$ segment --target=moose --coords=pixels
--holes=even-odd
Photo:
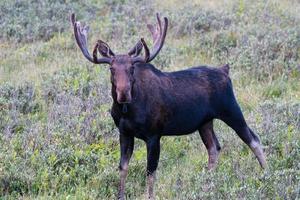
[[[80,22],[76,21],[74,12],[70,17],[74,30],[75,39],[84,56],[91,62],[97,64],[109,64],[111,74],[111,93],[113,100],[111,115],[119,131],[120,150],[121,154],[119,167],[120,175],[120,180],[118,194],[118,199],[125,199],[125,180],[127,175],[129,162],[134,149],[134,138],[140,138],[146,143],[147,153],[147,168],[146,172],[147,182],[147,190],[146,194],[148,199],[154,199],[154,191],[155,173],[158,166],[160,151],[160,138],[164,136],[187,135],[198,130],[208,153],[208,170],[213,169],[216,165],[221,148],[213,128],[213,120],[218,119],[224,122],[235,131],[238,136],[247,144],[255,155],[262,168],[266,167],[266,159],[259,138],[248,126],[234,95],[233,88],[229,74],[229,64],[222,67],[196,66],[185,70],[170,72],[162,72],[150,63],[159,53],[165,41],[168,25],[168,20],[165,16],[162,21],[158,13],[156,17],[158,22],[154,25],[148,24],[147,26],[152,35],[153,47],[150,51],[144,39],[140,39],[134,47],[126,54],[116,55],[105,42],[98,40],[91,56],[87,47],[87,40],[88,26],[81,26]],[[145,55],[140,55],[143,49]],[[97,57],[99,52],[102,57]]]

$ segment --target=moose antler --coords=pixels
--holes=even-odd
[[[152,36],[154,45],[152,50],[150,52],[148,47],[143,38],[130,50],[128,54],[134,57],[134,59],[133,57],[134,62],[151,62],[157,55],[161,49],[164,43],[167,31],[168,25],[168,20],[165,16],[164,19],[163,29],[159,14],[158,13],[156,14],[157,22],[156,26],[150,25],[152,24],[147,24],[147,28],[148,28]],[[142,49],[142,47],[144,47],[145,53],[145,58],[140,57],[138,56]]]
[[[90,54],[87,47],[87,35],[89,28],[88,26],[84,26],[82,27],[79,21],[76,21],[75,15],[73,12],[71,16],[71,21],[74,28],[74,33],[76,41],[81,50],[83,54],[89,61],[94,63],[96,64],[107,63],[107,64],[111,63],[111,59],[110,57],[106,57],[98,58],[97,53],[97,51],[103,43],[97,42],[96,44],[93,51],[93,58]],[[113,53],[107,45],[107,52],[109,52],[109,55],[114,55]]]
[[[164,22],[163,27],[162,29],[162,25],[160,17],[158,13],[156,15],[157,20],[157,24],[155,28],[152,24],[147,24],[147,27],[151,33],[153,40],[154,45],[152,50],[149,52],[151,52],[149,58],[147,62],[149,62],[153,60],[157,55],[161,49],[164,43],[167,31],[168,25],[168,20],[165,16],[164,18]]]

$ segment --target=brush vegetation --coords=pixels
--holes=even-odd
[[[157,199],[300,199],[300,46],[300,3],[295,0],[245,1],[241,0],[219,1],[192,0],[183,2],[179,0],[131,1],[127,0],[73,1],[53,0],[49,1],[23,0],[14,1],[2,0],[0,5],[0,199],[116,199],[119,176],[118,170],[119,154],[118,132],[109,113],[111,103],[109,71],[106,65],[97,66],[90,63],[84,58],[75,42],[69,18],[71,12],[76,12],[79,20],[88,22],[91,27],[89,38],[90,50],[96,40],[101,39],[109,43],[112,49],[119,52],[126,52],[143,36],[149,44],[151,39],[145,24],[155,22],[155,13],[159,12],[169,18],[170,25],[164,47],[153,63],[158,68],[164,71],[172,71],[198,65],[220,66],[229,62],[231,68],[230,73],[236,95],[249,125],[261,138],[268,161],[268,169],[262,171],[250,150],[233,131],[220,121],[215,120],[215,130],[222,147],[218,167],[210,173],[206,168],[208,156],[198,133],[187,136],[163,138],[161,155],[155,188]],[[126,191],[127,199],[143,199],[145,190],[146,148],[142,141],[136,140],[134,155],[130,163]]]

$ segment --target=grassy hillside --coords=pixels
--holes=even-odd
[[[174,0],[134,1],[125,0],[75,1],[53,0],[49,1],[23,0],[17,1],[1,0],[0,5],[0,186],[0,199],[115,199],[117,194],[119,153],[118,132],[110,116],[109,111],[111,105],[109,71],[105,65],[97,66],[90,63],[85,59],[76,45],[69,20],[70,12],[76,12],[79,20],[87,22],[92,27],[89,36],[90,50],[95,41],[100,38],[110,44],[111,48],[120,53],[126,52],[143,36],[150,45],[150,35],[147,31],[146,23],[155,22],[155,13],[159,12],[169,18],[170,24],[165,44],[159,55],[153,62],[162,71],[172,71],[198,65],[220,66],[227,63],[231,65],[230,74],[233,81],[235,92],[249,125],[260,137],[264,146],[268,162],[268,169],[261,170],[258,163],[249,149],[230,128],[220,121],[215,121],[215,128],[222,150],[217,168],[211,172],[207,172],[207,153],[198,133],[187,136],[163,138],[161,156],[157,175],[156,192],[156,199],[300,199],[300,42],[300,4],[297,0],[242,1],[244,0],[212,1],[197,0],[187,1]],[[142,141],[136,140],[134,155],[130,165],[126,191],[128,199],[143,199],[145,188],[146,148]]]

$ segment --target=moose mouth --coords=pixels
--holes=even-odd
[[[117,98],[118,105],[119,103],[122,107],[122,113],[124,113],[124,114],[128,112],[128,105],[132,103],[132,98],[130,93],[127,94],[129,95],[120,95],[120,96],[117,94],[118,97]]]

